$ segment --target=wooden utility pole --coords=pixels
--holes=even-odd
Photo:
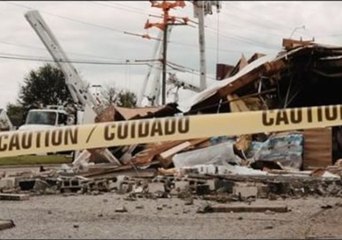
[[[172,8],[180,7],[184,8],[185,4],[183,0],[175,1],[172,2],[163,0],[160,4],[158,1],[149,1],[151,2],[151,6],[154,7],[161,8],[163,11],[163,21],[159,23],[150,23],[148,20],[145,25],[145,29],[147,29],[151,27],[156,27],[163,31],[163,57],[161,61],[162,63],[163,68],[162,73],[162,105],[165,105],[166,101],[166,84],[167,62],[167,30],[169,25],[187,25],[187,23],[189,19],[187,17],[181,18],[183,22],[175,22],[178,20],[177,17],[169,15],[169,10],[173,9]]]

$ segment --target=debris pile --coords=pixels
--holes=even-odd
[[[178,114],[189,115],[214,113],[237,112],[259,110],[317,106],[341,103],[341,96],[333,89],[341,87],[342,81],[331,81],[331,78],[341,78],[340,69],[342,48],[314,43],[313,41],[301,41],[290,39],[283,39],[283,50],[275,56],[270,56],[258,53],[254,54],[247,60],[243,55],[235,66],[231,66],[219,64],[218,81],[207,89],[182,102],[168,104],[162,107],[130,109],[114,106],[110,106],[114,121],[166,117]],[[223,159],[236,162],[235,172],[242,169],[238,167],[249,165],[256,169],[261,170],[266,167],[281,170],[288,168],[300,170],[307,170],[319,167],[327,167],[342,157],[342,131],[340,127],[311,129],[279,133],[263,133],[251,135],[235,136],[219,136],[215,138],[192,139],[181,141],[174,141],[109,148],[123,166],[148,167],[156,164],[166,168],[174,167],[179,170],[180,166],[190,165],[211,164],[217,165]],[[280,115],[268,121],[273,121],[275,125],[279,125],[300,121],[300,115],[295,113],[290,116]],[[217,169],[224,172],[225,166]],[[207,166],[203,171],[210,171]],[[217,142],[223,145],[216,146]]]

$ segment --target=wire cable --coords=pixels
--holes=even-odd
[[[67,61],[58,61],[60,62],[64,62],[82,64],[87,64],[106,65],[147,65],[148,61],[142,62],[142,60],[127,60],[124,62],[106,62],[96,61],[78,60],[71,60]],[[47,59],[43,57],[37,56],[22,55],[16,54],[4,53],[0,53],[0,58],[6,59],[23,60],[35,61],[50,62],[55,62],[55,61],[51,59]]]
[[[113,32],[121,33],[126,35],[124,31],[114,28],[98,24],[90,23],[80,20],[68,17],[58,15],[44,11],[40,11],[43,13],[60,18],[79,23],[108,30],[115,31]],[[226,38],[234,39],[239,41],[243,41],[252,45],[259,45],[265,48],[269,49],[270,47],[261,42],[257,42],[257,41],[246,38],[236,35],[230,34],[232,36],[227,36],[220,34],[222,36]],[[8,4],[14,5],[20,7],[21,7],[32,10],[33,8],[20,4],[11,2],[5,2]],[[175,43],[174,41],[170,41],[170,43]],[[270,48],[275,48],[274,46]],[[215,33],[217,32],[214,29]],[[191,44],[187,45],[190,46]],[[155,40],[157,39],[152,39]]]
[[[0,42],[1,44],[10,45],[14,46],[19,47],[30,49],[34,49],[39,50],[46,52],[46,48],[38,47],[34,46],[26,45],[15,43],[11,43],[4,41],[0,40]],[[85,54],[73,52],[68,51],[67,54],[72,54],[82,56],[89,57],[93,57],[101,59],[112,60],[123,60],[123,59],[104,57],[105,56],[100,56],[88,54]]]

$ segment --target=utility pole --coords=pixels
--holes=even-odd
[[[183,22],[177,23],[175,22],[178,20],[177,17],[169,15],[169,10],[173,9],[171,8],[182,7],[182,9],[185,5],[184,1],[182,0],[172,2],[163,0],[160,4],[158,1],[149,1],[151,2],[151,6],[154,7],[161,8],[163,11],[163,21],[160,23],[149,23],[149,21],[147,21],[145,25],[145,29],[147,29],[151,27],[156,27],[164,31],[163,34],[163,56],[161,61],[162,63],[162,105],[165,105],[166,101],[166,84],[167,64],[167,45],[168,39],[167,41],[168,26],[173,25],[187,25],[187,23],[189,19],[187,17],[181,18]]]
[[[162,74],[162,104],[163,106],[166,102],[166,79],[167,69],[166,71],[167,63],[167,32],[168,24],[165,24],[163,39],[163,54],[162,67],[163,65]]]
[[[206,77],[207,69],[206,71],[205,46],[205,38],[204,23],[204,19],[205,15],[210,14],[212,14],[212,6],[214,6],[217,8],[217,12],[219,12],[221,5],[220,1],[205,1],[195,0],[194,2],[193,0],[194,13],[194,17],[199,19],[198,20],[199,39],[200,55],[200,89],[203,90],[207,87],[206,84]]]

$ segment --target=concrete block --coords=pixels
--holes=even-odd
[[[215,180],[213,179],[208,179],[206,182],[206,183],[209,187],[209,190],[212,191],[216,190],[215,185]]]
[[[198,195],[203,195],[210,194],[210,192],[209,185],[205,184],[199,184],[201,185],[197,185],[195,188],[197,196]]]
[[[260,198],[266,198],[264,199],[268,198],[269,191],[269,187],[267,185],[263,184],[259,184],[255,187],[257,187],[257,197]]]
[[[165,183],[160,182],[151,182],[153,183],[149,183],[148,188],[149,188],[149,192],[153,193],[158,192],[163,192],[165,191],[164,184]]]
[[[1,178],[0,181],[0,189],[4,189],[15,188],[16,178],[14,177],[4,177],[6,178]]]
[[[174,188],[178,191],[184,191],[189,188],[189,182],[187,181],[175,181],[174,184],[175,184]]]
[[[240,195],[240,196],[245,198],[252,197],[257,197],[258,190],[256,186],[240,185],[235,185],[233,188],[233,194],[236,195]]]
[[[40,192],[44,192],[49,186],[49,184],[45,181],[39,179],[38,178],[35,182],[33,189],[36,191]]]
[[[72,179],[66,179],[61,182],[61,185],[60,190],[62,193],[65,192],[76,192],[82,189],[83,185],[83,184],[80,179],[74,178]]]
[[[285,194],[289,193],[290,189],[290,184],[287,182],[270,182],[269,184],[268,182],[269,191],[275,194],[281,195],[279,194]]]
[[[215,179],[215,190],[221,189],[219,190],[222,192],[226,192],[231,193],[233,192],[234,182],[232,181],[227,180],[223,179]]]
[[[122,182],[118,182],[118,188],[116,192],[116,193],[123,194],[132,192],[134,184],[136,184],[132,181],[120,181]]]
[[[117,182],[112,180],[111,179],[108,183],[108,186],[109,190],[113,190],[116,189],[117,190],[118,189]]]

